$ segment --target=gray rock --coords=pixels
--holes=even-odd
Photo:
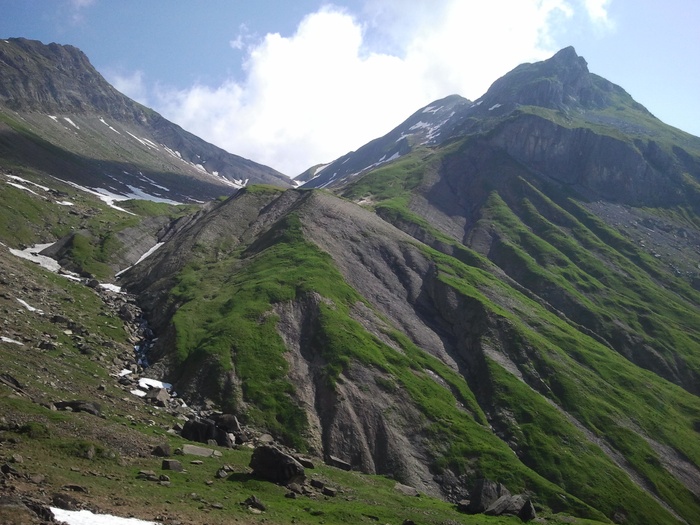
[[[162,470],[168,470],[177,471],[179,472],[183,470],[183,467],[181,462],[177,460],[167,459],[162,460]]]
[[[89,401],[75,400],[70,401],[61,401],[52,403],[59,410],[63,410],[77,412],[86,412],[96,416],[101,416],[101,406],[97,403]]]
[[[242,504],[243,505],[253,509],[256,509],[260,511],[266,511],[267,509],[265,505],[254,495],[249,496]]]
[[[484,512],[484,514],[492,516],[498,516],[506,514],[509,515],[518,515],[525,504],[525,498],[520,495],[503,495],[491,504]]]
[[[151,452],[151,454],[158,457],[168,457],[172,454],[170,445],[167,443],[163,443],[165,444],[157,445]]]
[[[502,484],[486,479],[478,479],[474,487],[470,492],[471,496],[471,500],[466,513],[472,514],[483,513],[488,507],[502,496],[510,496],[510,492]]]
[[[532,502],[528,498],[518,514],[518,517],[524,522],[526,522],[535,519],[537,516],[536,511]]]
[[[250,463],[250,467],[255,475],[269,481],[286,485],[293,482],[303,482],[305,475],[304,469],[300,463],[292,456],[283,452],[276,447],[271,445],[261,445],[254,450]]]
[[[399,483],[397,482],[394,487],[396,491],[407,496],[416,497],[420,496],[420,492],[413,487]]]
[[[165,407],[170,399],[170,395],[164,387],[159,389],[154,389],[148,391],[145,397],[148,401],[157,406]]]
[[[329,455],[326,464],[344,470],[349,471],[353,468],[351,464],[333,455]]]
[[[203,457],[210,457],[214,455],[214,450],[209,448],[204,447],[195,445],[185,444],[182,448],[182,453],[186,455],[193,455]]]

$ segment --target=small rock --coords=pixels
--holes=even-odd
[[[228,476],[228,472],[222,468],[217,471],[216,476],[219,479],[223,479],[227,477]]]
[[[312,469],[316,468],[312,460],[306,457],[302,456],[295,456],[295,459],[305,468]]]
[[[310,485],[315,488],[319,489],[323,489],[325,485],[323,482],[317,479],[311,479],[310,481]]]
[[[194,455],[204,457],[210,457],[214,455],[214,450],[212,449],[196,445],[185,444],[182,448],[182,453],[186,455]]]
[[[183,469],[182,463],[181,462],[177,460],[166,459],[162,461],[162,469],[165,470],[169,470],[181,472]]]
[[[151,454],[158,457],[167,457],[171,456],[171,448],[169,444],[165,443],[157,446],[151,451]]]
[[[323,495],[331,497],[335,497],[337,494],[337,489],[331,487],[325,486],[322,491]]]
[[[254,495],[252,495],[244,501],[242,505],[261,511],[266,511],[266,506]]]
[[[57,493],[52,496],[52,504],[56,507],[65,510],[78,510],[80,506],[80,502],[75,498],[67,494]]]
[[[331,466],[344,470],[349,471],[352,469],[352,465],[349,463],[333,455],[329,455],[326,463]]]

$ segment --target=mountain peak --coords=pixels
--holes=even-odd
[[[545,107],[553,109],[563,109],[573,106],[578,106],[587,109],[606,106],[609,100],[604,91],[609,91],[608,86],[597,86],[584,58],[578,55],[573,47],[569,46],[559,51],[550,58],[540,62],[522,64],[493,83],[483,99],[488,103],[497,103],[503,106],[530,105]]]

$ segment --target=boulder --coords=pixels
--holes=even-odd
[[[523,506],[519,512],[518,517],[524,522],[526,522],[535,519],[537,516],[536,511],[532,502],[528,499]]]
[[[165,388],[159,388],[157,389],[153,389],[148,391],[144,398],[156,406],[165,407],[170,399],[170,395]]]
[[[193,455],[203,457],[209,457],[214,456],[214,450],[212,449],[195,445],[185,444],[182,448],[182,453],[185,455]]]
[[[518,515],[521,509],[522,509],[526,502],[525,498],[520,495],[503,495],[491,504],[484,512],[484,514],[492,516],[498,516],[506,514],[509,515]]]
[[[71,410],[74,412],[86,412],[96,416],[101,416],[101,408],[99,404],[91,401],[73,400],[71,401],[63,401],[55,402],[54,405],[58,410]]]
[[[261,445],[256,448],[253,453],[250,464],[253,474],[266,480],[285,485],[294,482],[302,482],[305,478],[304,467],[292,456],[283,452],[273,445]]]
[[[482,513],[494,503],[498,499],[503,496],[510,496],[510,492],[500,483],[486,479],[478,479],[471,491],[470,503],[467,509],[467,513],[471,514]]]
[[[218,427],[215,421],[208,419],[191,419],[184,424],[181,432],[181,436],[186,439],[202,443],[207,443],[211,440],[215,441],[217,445],[227,447],[234,447],[235,441],[226,430]]]
[[[352,465],[346,461],[343,460],[333,455],[329,455],[326,464],[344,470],[349,471],[352,469]]]
[[[151,454],[157,457],[168,457],[172,455],[170,444],[166,443],[164,444],[158,445],[151,450]]]
[[[181,462],[177,460],[166,459],[162,461],[162,469],[164,470],[168,470],[177,471],[179,472],[183,470],[183,467]]]
[[[397,482],[394,487],[395,490],[400,493],[407,496],[416,497],[420,496],[419,491],[413,487]]]

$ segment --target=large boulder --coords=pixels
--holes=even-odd
[[[235,439],[224,429],[217,426],[216,422],[210,419],[191,419],[185,423],[181,432],[182,437],[189,440],[208,444],[210,440],[214,440],[217,445],[225,447],[233,447],[235,444]]]
[[[294,482],[301,483],[305,478],[304,468],[294,457],[284,452],[272,445],[260,445],[254,451],[251,459],[250,466],[254,475],[267,480],[284,485]]]
[[[510,492],[500,483],[486,479],[478,479],[470,493],[471,495],[470,502],[467,508],[467,513],[471,514],[482,513],[486,511],[490,506],[500,498],[504,496],[511,496]]]
[[[484,512],[485,515],[498,516],[505,514],[510,515],[518,515],[520,511],[525,505],[526,501],[524,497],[520,495],[503,495],[491,504]]]

